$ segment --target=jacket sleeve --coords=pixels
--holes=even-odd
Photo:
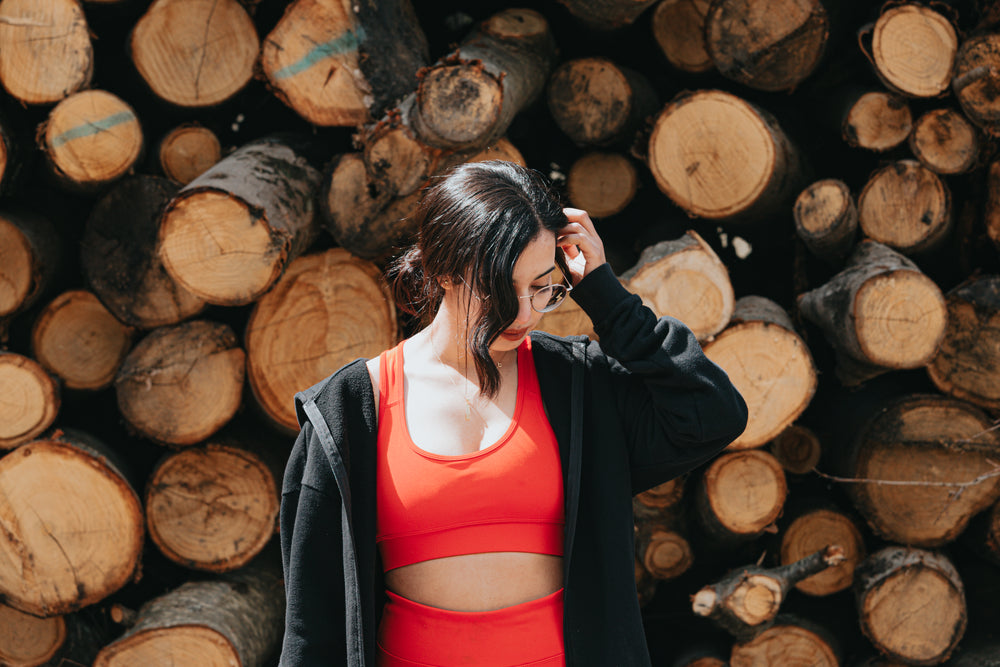
[[[284,474],[280,512],[280,541],[286,600],[285,629],[282,644],[279,667],[327,667],[347,664],[344,583],[341,537],[341,502],[335,481],[310,424],[307,420],[303,425],[292,449]]]
[[[639,492],[685,473],[712,457],[741,434],[746,426],[748,415],[746,403],[722,369],[706,357],[692,332],[679,320],[669,317],[656,318],[638,296],[626,291],[606,263],[581,280],[571,294],[590,317],[601,342],[588,350],[588,357],[607,367],[618,414],[625,430],[631,469],[633,493]]]

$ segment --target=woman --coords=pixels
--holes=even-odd
[[[722,370],[707,359],[690,331],[676,319],[656,317],[620,285],[606,262],[601,241],[585,211],[561,208],[538,173],[504,162],[462,164],[429,190],[418,208],[419,240],[389,271],[397,304],[430,324],[375,360],[357,360],[295,398],[301,429],[285,471],[280,522],[287,605],[281,665],[649,665],[634,583],[631,495],[691,470],[716,454],[744,430],[747,414],[745,403]],[[558,306],[568,293],[591,318],[600,343],[533,332],[542,314]]]

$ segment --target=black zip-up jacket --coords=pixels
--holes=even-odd
[[[592,319],[600,344],[583,337],[561,338],[539,332],[532,333],[532,347],[543,401],[560,447],[565,495],[564,592],[564,637],[568,666],[650,665],[635,588],[631,495],[683,474],[711,458],[744,431],[747,406],[722,369],[707,359],[690,330],[674,318],[657,318],[620,284],[607,264],[582,279],[570,294]],[[384,597],[383,574],[376,551],[376,408],[365,360],[359,358],[295,397],[300,430],[285,470],[280,515],[280,533],[287,606],[280,667],[374,666],[376,632]]]

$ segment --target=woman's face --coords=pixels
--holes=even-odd
[[[491,351],[502,352],[515,349],[529,332],[536,327],[542,315],[532,308],[530,296],[538,289],[551,283],[555,272],[556,236],[551,232],[544,229],[530,241],[515,263],[513,274],[513,288],[518,297],[518,313],[516,318],[491,346]]]

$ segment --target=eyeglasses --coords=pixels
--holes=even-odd
[[[561,304],[572,289],[573,288],[562,283],[554,283],[538,289],[529,295],[518,296],[518,299],[529,298],[532,309],[539,313],[546,313],[552,311]]]

